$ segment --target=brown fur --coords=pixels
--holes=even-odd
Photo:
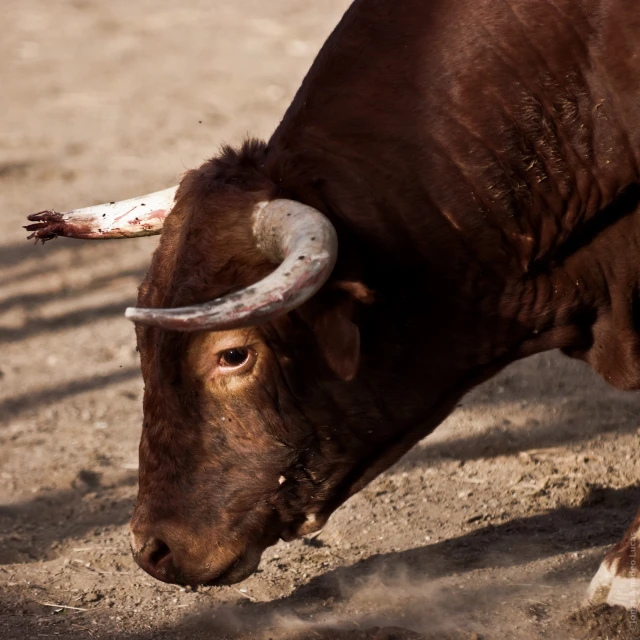
[[[162,579],[191,583],[235,581],[254,569],[261,550],[280,536],[289,538],[317,527],[341,504],[437,426],[466,391],[518,358],[557,347],[585,360],[620,388],[640,388],[639,323],[640,260],[639,115],[640,11],[635,0],[406,0],[356,0],[321,52],[270,143],[250,141],[237,151],[229,149],[184,178],[138,300],[141,307],[171,307],[209,300],[256,282],[272,269],[252,242],[250,212],[259,200],[287,197],[316,207],[335,224],[340,240],[339,260],[330,282],[304,306],[270,324],[236,334],[240,344],[256,345],[258,364],[241,378],[212,383],[202,372],[215,363],[220,339],[137,327],[146,389],[140,459],[140,492],[132,527],[137,539],[162,538],[174,555],[160,570],[141,550],[140,564]]]

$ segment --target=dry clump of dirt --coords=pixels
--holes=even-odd
[[[581,609],[568,617],[568,628],[577,640],[638,640],[640,636],[640,623],[637,616],[637,612],[634,614],[621,607],[612,607],[605,604],[594,607]]]

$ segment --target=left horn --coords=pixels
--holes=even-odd
[[[276,263],[280,263],[276,270],[256,284],[218,299],[198,305],[169,309],[128,308],[125,315],[132,321],[172,330],[192,331],[205,330],[222,330],[259,325],[298,307],[315,294],[328,279],[336,263],[338,246],[336,231],[330,221],[318,211],[298,202],[280,199],[258,205],[253,215],[253,232],[258,246],[267,258]]]
[[[29,220],[36,223],[24,227],[32,233],[28,238],[45,242],[59,236],[82,239],[126,238],[155,235],[161,233],[165,219],[173,207],[177,187],[172,187],[165,190],[127,200],[78,209],[64,213],[48,210],[27,216]]]

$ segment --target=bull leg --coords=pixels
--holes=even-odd
[[[626,532],[624,538],[607,554],[598,571],[592,580],[587,593],[587,598],[590,604],[600,604],[604,603],[614,606],[620,606],[635,612],[640,606],[640,511]]]

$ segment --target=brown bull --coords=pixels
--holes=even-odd
[[[465,392],[519,358],[555,348],[586,361],[612,384],[625,389],[640,389],[640,6],[633,0],[356,0],[327,42],[270,142],[250,141],[238,150],[229,149],[185,176],[173,201],[174,189],[128,202],[59,214],[47,211],[32,217],[34,236],[111,237],[159,232],[168,209],[159,247],[130,316],[135,321],[146,389],[140,457],[140,491],[132,523],[132,547],[139,566],[163,581],[218,584],[240,581],[256,569],[263,549],[280,538],[291,539],[322,527],[332,512],[437,426]],[[605,561],[590,591],[629,606],[629,537]]]

